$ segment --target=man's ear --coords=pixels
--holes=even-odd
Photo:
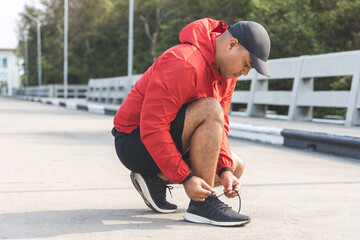
[[[232,38],[229,40],[227,46],[228,44],[227,50],[229,51],[234,47],[235,47],[239,44],[237,39],[236,38]]]

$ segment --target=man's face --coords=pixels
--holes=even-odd
[[[237,43],[238,42],[232,43],[230,42],[226,49],[226,51],[224,54],[220,63],[220,69],[219,69],[223,77],[227,79],[229,79],[233,77],[239,77],[242,75],[246,76],[248,73],[253,67],[251,60],[250,54],[241,44]]]

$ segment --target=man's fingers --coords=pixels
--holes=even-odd
[[[212,195],[211,194],[211,193],[216,194],[216,190],[209,185],[204,181],[202,181],[201,185],[203,189],[204,189],[210,192],[208,196]]]
[[[233,198],[237,196],[237,195],[232,193],[228,193],[224,195],[226,195],[226,197],[231,198]]]
[[[201,188],[198,193],[198,196],[203,198],[207,198],[207,197],[212,195],[216,195],[216,193],[214,193],[206,189],[202,188]]]
[[[235,190],[240,193],[241,187],[241,183],[239,182],[233,186],[233,190]]]
[[[194,200],[197,201],[205,201],[206,198],[211,195],[211,192],[208,191],[204,189],[201,189],[201,191],[199,191]]]
[[[206,198],[212,195],[216,195],[216,190],[208,184],[202,179],[198,177],[194,176],[190,180],[183,184],[186,192],[189,197],[190,198],[195,201],[205,201]]]
[[[233,198],[238,196],[239,194],[240,196],[240,191],[236,190],[238,189],[233,189],[235,190],[232,190],[228,192],[225,193],[225,195],[229,198]]]

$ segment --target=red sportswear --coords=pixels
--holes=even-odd
[[[203,97],[212,97],[219,101],[225,114],[225,125],[217,169],[217,173],[224,167],[233,169],[233,163],[227,137],[229,129],[229,120],[227,116],[230,107],[232,95],[237,79],[226,79],[221,76],[217,68],[215,60],[215,38],[223,33],[228,28],[225,22],[209,19],[201,19],[186,26],[180,33],[180,40],[181,44],[171,48],[162,54],[137,82],[119,109],[114,119],[114,126],[119,132],[130,133],[140,125],[141,140],[164,175],[174,182],[181,183],[191,172],[188,166],[182,158],[182,154],[178,151],[169,131],[171,123],[175,118],[181,107]]]

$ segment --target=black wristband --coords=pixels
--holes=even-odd
[[[192,176],[193,178],[193,174],[190,172],[188,175],[181,183],[182,184],[189,180]]]
[[[228,171],[232,172],[232,169],[229,167],[224,167],[222,168],[221,168],[218,174],[219,177],[221,177],[222,173],[226,171]]]

